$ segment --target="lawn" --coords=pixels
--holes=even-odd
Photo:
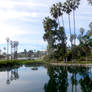
[[[0,60],[0,68],[3,67],[11,67],[25,65],[29,65],[42,64],[47,64],[60,65],[80,65],[78,64],[83,65],[89,64],[92,65],[92,61],[87,61],[89,62],[83,61],[78,61],[75,63],[72,62],[72,61],[65,63],[63,61],[61,62],[55,63],[57,62],[50,62],[52,63],[48,62],[45,62],[41,60]]]
[[[23,65],[36,64],[40,64],[45,63],[43,61],[39,60],[1,60],[0,63],[0,67],[9,67],[14,66]]]

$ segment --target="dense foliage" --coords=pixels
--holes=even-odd
[[[78,8],[80,4],[80,0],[65,0],[67,1],[62,4],[61,2],[60,2],[52,5],[51,10],[50,8],[50,13],[52,17],[50,18],[51,17],[46,17],[43,21],[44,28],[45,32],[43,37],[46,42],[47,40],[48,45],[47,49],[48,53],[47,58],[55,60],[61,60],[68,61],[66,60],[70,61],[72,58],[73,62],[75,59],[87,61],[89,56],[91,58],[92,58],[91,53],[92,53],[91,48],[92,50],[92,23],[89,24],[89,30],[86,32],[84,32],[84,28],[80,28],[80,32],[78,35],[76,32],[76,23],[75,12],[77,8]],[[68,20],[69,28],[70,37],[66,37],[66,33],[64,20],[63,15],[65,12],[68,16]],[[74,29],[71,29],[71,13],[73,13],[73,23]],[[67,44],[67,39],[71,40],[70,41],[70,45],[68,47]],[[73,30],[73,33],[70,31]],[[91,4],[90,1],[89,3]],[[62,22],[61,20],[62,18]]]
[[[46,40],[48,43],[48,54],[50,55],[48,55],[50,58],[59,59],[61,55],[62,60],[65,55],[66,51],[66,36],[64,30],[64,28],[62,27],[58,27],[58,25],[56,21],[55,20],[48,17],[47,16],[44,20],[43,24],[44,22],[44,25],[45,33],[43,37],[45,41]]]

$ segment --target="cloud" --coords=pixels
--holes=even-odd
[[[3,24],[0,23],[0,44],[2,44],[6,42],[5,39],[6,41],[6,37],[10,37],[12,40],[15,36],[20,35],[26,34],[26,32],[22,30],[16,26],[16,27],[12,25],[12,26],[5,24],[1,23]]]
[[[43,18],[50,15],[49,11],[52,4],[60,1],[61,3],[61,0],[0,0],[0,43],[5,43],[5,38],[8,37],[9,37],[14,40],[19,40],[20,42],[20,44],[30,44],[30,45],[35,47],[36,48],[38,44],[39,46],[39,47],[44,45],[45,47],[46,43],[43,40],[42,36],[44,32],[43,26],[42,23]],[[76,10],[76,31],[78,35],[79,29],[80,27],[84,27],[84,28],[88,29],[88,25],[92,20],[92,11],[91,13],[92,7],[89,6],[87,0],[81,0],[81,4],[79,8],[79,9]],[[68,19],[66,15],[67,14],[64,14],[64,18],[66,30],[65,30],[68,36],[69,34]],[[73,31],[73,20],[71,15],[71,20],[72,33]],[[68,44],[70,44],[69,41],[68,39]],[[65,0],[63,0],[64,3]],[[28,48],[27,45],[26,48]]]
[[[5,21],[6,20],[19,18],[28,17],[34,18],[32,17],[37,17],[38,14],[35,12],[30,13],[32,12],[22,12],[10,10],[6,11],[0,10],[0,20]]]
[[[11,9],[16,7],[19,6],[23,7],[22,6],[24,7],[29,7],[30,8],[35,7],[33,8],[38,7],[48,7],[45,3],[41,3],[40,1],[39,3],[32,1],[34,0],[29,1],[25,0],[23,3],[23,1],[9,0],[2,0],[4,1],[0,0],[0,8],[7,8]]]
[[[0,8],[13,8],[14,7],[14,3],[13,5],[10,0],[0,0]]]
[[[2,0],[4,1],[0,0],[0,20],[5,21],[5,20],[14,19],[19,19],[25,21],[29,20],[28,19],[29,16],[29,19],[35,18],[41,16],[45,16],[46,13],[45,12],[43,13],[39,11],[37,11],[38,7],[41,11],[41,9],[48,7],[45,3],[39,3],[41,2],[37,3],[33,2],[33,0],[29,1],[23,1],[25,2],[18,0],[20,1],[12,0]],[[35,9],[37,10],[34,10]]]

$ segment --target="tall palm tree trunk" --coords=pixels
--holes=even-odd
[[[73,9],[73,16],[74,28],[74,34],[75,36],[74,41],[74,45],[76,45],[76,29],[75,18],[75,11]]]
[[[70,38],[71,40],[71,34],[72,36],[71,31],[71,23],[70,18],[70,14],[68,14],[69,26],[70,34]],[[70,39],[71,44],[71,49],[73,45],[72,46],[72,42]],[[72,57],[73,57],[73,53],[72,52]],[[72,49],[70,50],[72,51]],[[72,62],[73,64],[73,61]]]
[[[57,21],[58,19],[58,27],[60,27],[60,22],[58,17]]]
[[[63,15],[61,16],[62,20],[62,23],[64,31],[65,33],[65,29],[64,20]],[[67,60],[64,58],[63,57],[65,64]]]
[[[65,31],[64,21],[63,14],[62,16],[62,24]]]
[[[70,39],[71,37],[71,24],[70,19],[70,15],[68,14],[69,25],[70,35]],[[71,45],[72,47],[72,43],[71,41]]]
[[[74,28],[74,36],[75,34],[74,41],[74,45],[76,45],[76,29],[75,18],[75,10],[73,8],[73,16]],[[74,62],[76,62],[76,59],[74,54]]]

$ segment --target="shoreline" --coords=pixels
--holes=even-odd
[[[92,62],[91,61],[87,63],[81,63],[83,62],[79,63],[70,63],[72,62],[68,63],[66,63],[60,62],[62,63],[58,63],[54,62],[56,63],[50,62],[45,62],[42,60],[11,60],[13,61],[9,60],[3,60],[5,61],[0,61],[0,67],[8,67],[22,65],[26,65],[39,64],[44,64],[56,66],[81,66],[88,67],[92,67]]]
[[[60,63],[50,63],[50,65],[61,66],[86,66],[84,67],[88,66],[86,67],[92,67],[92,64],[71,64],[65,63],[67,64],[62,63],[64,64]]]

